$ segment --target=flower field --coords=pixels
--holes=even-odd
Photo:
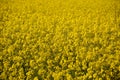
[[[120,4],[120,0],[0,0],[0,80],[120,80]]]

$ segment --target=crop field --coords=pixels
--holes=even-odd
[[[0,80],[120,80],[120,0],[0,0]]]

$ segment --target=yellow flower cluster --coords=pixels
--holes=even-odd
[[[120,4],[120,0],[0,0],[0,80],[120,80]]]

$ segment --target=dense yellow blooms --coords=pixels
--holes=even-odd
[[[120,80],[120,4],[120,0],[0,0],[0,80]]]

